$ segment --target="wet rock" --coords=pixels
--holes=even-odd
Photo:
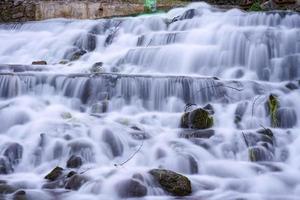
[[[211,116],[210,115],[208,111],[201,108],[199,108],[190,112],[184,113],[181,119],[181,128],[185,128],[200,129],[204,129],[211,128],[213,125],[213,117]]]
[[[276,119],[277,127],[282,128],[291,128],[295,126],[297,122],[297,115],[294,109],[290,108],[279,108],[276,112]]]
[[[235,117],[234,121],[238,128],[240,128],[240,122],[241,122],[246,111],[249,103],[247,102],[242,102],[238,104],[236,109],[235,112]]]
[[[213,106],[210,104],[208,104],[202,108],[207,111],[208,111],[210,115],[213,115],[215,112]]]
[[[212,129],[207,129],[203,130],[185,130],[180,133],[180,137],[188,139],[193,138],[201,138],[208,139],[214,135],[215,133],[216,132]]]
[[[16,200],[27,200],[28,198],[26,196],[26,192],[23,190],[18,190],[20,191],[16,191],[13,195],[13,198],[11,199]]]
[[[190,173],[193,174],[197,174],[199,172],[198,165],[197,161],[196,160],[193,156],[189,156],[188,159],[189,159],[190,169]]]
[[[45,179],[47,179],[51,181],[55,181],[56,180],[63,175],[63,168],[57,166],[57,167],[54,168],[50,173],[45,176]]]
[[[89,178],[83,175],[77,174],[76,174],[72,176],[71,177],[69,180],[68,179],[65,185],[65,189],[76,190],[77,190],[85,183],[89,180]]]
[[[47,65],[47,62],[42,60],[40,61],[34,61],[33,60],[32,65]]]
[[[287,88],[291,90],[295,90],[299,88],[295,83],[289,82],[291,83],[288,83],[284,86]]]
[[[254,146],[256,147],[251,147],[248,149],[249,153],[249,157],[250,161],[254,162],[265,161],[271,161],[273,158],[273,156],[270,151],[268,151],[265,147],[261,146]]]
[[[92,66],[90,71],[92,72],[90,73],[100,73],[104,72],[103,65],[103,63],[101,62],[97,62],[92,65],[94,66]]]
[[[8,174],[12,172],[13,170],[11,163],[10,163],[6,157],[0,157],[0,174]]]
[[[66,60],[62,60],[58,63],[63,65],[68,64],[68,61]]]
[[[18,189],[5,183],[1,183],[0,186],[0,194],[9,194],[13,193]]]
[[[111,151],[111,152],[114,157],[121,156],[123,152],[123,146],[119,138],[114,135],[114,133],[107,129],[105,130],[104,131],[102,137],[103,141],[110,147]]]
[[[161,186],[164,190],[176,196],[186,196],[191,194],[192,193],[192,189],[190,180],[186,177],[182,175],[172,171],[163,169],[154,169],[149,172],[154,178]]]
[[[71,61],[75,61],[81,59],[79,58],[88,52],[84,50],[78,50],[76,51],[71,55],[70,60]]]
[[[96,48],[97,39],[96,35],[91,33],[86,33],[88,34],[83,35],[80,37],[78,39],[75,43],[74,45],[78,47],[80,49],[82,49],[90,52],[91,51],[95,50]]]
[[[81,167],[81,166],[83,163],[82,158],[79,156],[72,155],[69,159],[68,158],[67,165],[65,165],[69,168],[77,168]]]
[[[7,146],[4,151],[3,155],[8,158],[9,162],[13,164],[13,165],[17,165],[21,161],[23,153],[23,148],[20,144],[16,143],[12,143],[5,145]]]
[[[130,179],[129,180],[125,180],[118,183],[116,187],[117,187],[119,197],[124,198],[142,197],[147,195],[147,187],[139,181],[138,180]]]
[[[65,180],[63,179],[58,179],[58,180],[45,183],[46,184],[43,184],[42,188],[45,189],[52,189],[63,188],[65,184]]]
[[[84,162],[85,161],[90,162],[94,161],[94,154],[93,147],[91,143],[87,141],[81,141],[77,140],[75,141],[71,141],[68,145],[70,149],[69,155],[80,155]]]
[[[110,103],[106,100],[102,100],[104,101],[98,102],[96,103],[91,106],[91,113],[103,113],[107,112],[108,108],[108,103]]]

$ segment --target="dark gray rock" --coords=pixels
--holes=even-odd
[[[128,180],[126,180],[122,181],[116,185],[117,190],[119,197],[123,198],[127,198],[142,197],[147,195],[147,187],[138,180],[130,179]]]
[[[23,149],[22,145],[21,145],[17,143],[10,143],[8,144],[7,144],[3,154],[9,161],[11,163],[14,165],[20,164],[18,163],[21,161],[23,153]]]
[[[63,170],[64,172],[63,168],[57,166],[57,167],[54,168],[50,173],[45,176],[45,179],[47,179],[51,181],[54,181],[61,177],[63,174]]]
[[[85,183],[89,180],[89,178],[83,175],[79,174],[74,174],[76,175],[71,176],[67,181],[65,185],[65,189],[76,190],[77,190]]]
[[[5,183],[1,183],[0,186],[0,194],[9,194],[13,193],[18,189],[14,187]]]
[[[203,130],[185,130],[180,133],[180,137],[188,139],[193,138],[201,138],[208,139],[214,135],[215,133],[216,132],[212,129],[207,129]]]
[[[204,129],[211,128],[213,125],[213,118],[207,110],[200,108],[194,110],[193,111],[184,113],[181,118],[181,128],[185,128],[200,129]]]
[[[69,159],[68,158],[67,165],[65,165],[69,168],[77,168],[81,167],[81,166],[83,163],[82,158],[79,156],[72,155]]]
[[[115,157],[120,156],[123,154],[123,148],[124,148],[120,140],[117,136],[114,135],[114,133],[107,129],[103,131],[102,139],[109,147],[113,156]]]
[[[172,171],[163,169],[154,169],[149,172],[160,185],[164,190],[176,196],[186,196],[191,194],[192,193],[192,189],[190,180],[186,177],[182,175]]]

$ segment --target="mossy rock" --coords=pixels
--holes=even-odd
[[[214,122],[213,118],[207,110],[200,108],[199,108],[190,112],[184,113],[181,119],[181,128],[185,128],[200,129],[205,129],[210,128],[212,127]]]
[[[277,96],[273,94],[270,94],[268,100],[267,104],[268,108],[269,115],[271,118],[271,126],[273,127],[277,127],[278,125],[278,121],[276,115],[277,111],[279,107],[279,101]]]
[[[45,176],[45,179],[47,179],[51,181],[55,181],[56,180],[62,175],[63,175],[63,168],[57,166],[57,167],[54,168],[50,173]]]
[[[178,196],[186,196],[191,194],[192,193],[192,189],[190,180],[186,177],[182,175],[172,171],[163,169],[154,169],[149,172],[155,179],[160,185],[163,189],[173,195]]]
[[[256,147],[252,147],[248,149],[249,156],[249,160],[253,162],[267,161],[271,161],[273,157],[270,151],[268,151],[265,147],[261,146],[254,146]]]

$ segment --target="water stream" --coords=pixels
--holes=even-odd
[[[163,168],[175,171],[186,176],[191,180],[193,192],[190,196],[182,199],[229,200],[283,200],[297,200],[300,195],[300,81],[300,14],[291,12],[250,13],[235,9],[226,11],[216,9],[206,4],[192,4],[184,8],[173,9],[167,13],[123,18],[91,20],[73,20],[59,19],[19,24],[0,24],[0,181],[26,192],[26,198],[31,200],[50,199],[122,199],[126,181],[136,179],[146,187],[146,194],[138,199],[177,199],[155,184],[148,171],[155,168]],[[180,120],[187,104],[202,107],[210,103],[214,110],[213,134],[208,137],[188,136],[190,130],[180,128]],[[84,174],[88,181],[75,190],[53,189],[44,178],[55,166],[65,168],[68,160],[73,154],[82,158],[82,165],[76,172]],[[258,136],[260,131],[270,127],[273,134],[272,146],[267,146],[260,162],[253,162],[249,153],[249,145],[254,147],[267,145]],[[267,104],[270,94],[275,95],[279,102],[276,127],[272,127]],[[49,65],[31,65],[32,61],[45,60]],[[15,198],[12,194],[0,194],[0,199]]]

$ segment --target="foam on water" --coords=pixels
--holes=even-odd
[[[237,9],[222,11],[205,4],[192,4],[184,8],[173,9],[167,13],[134,17],[96,20],[70,20],[60,19],[20,24],[0,24],[0,179],[15,187],[25,189],[28,199],[118,199],[122,187],[120,183],[133,177],[142,177],[142,182],[147,188],[147,195],[143,199],[173,199],[155,184],[148,171],[160,167],[176,171],[185,175],[191,180],[193,189],[190,199],[298,199],[300,192],[300,152],[299,121],[300,107],[299,103],[300,53],[300,15],[292,12],[246,13]],[[66,167],[66,162],[72,154],[82,157],[83,164],[80,169],[89,179],[78,191],[47,190],[42,186],[46,183],[44,176],[56,166]],[[209,103],[214,107],[214,133],[208,137],[187,137],[190,130],[179,129],[180,119],[186,104],[204,106]],[[260,133],[266,127],[272,127],[266,104],[270,93],[277,95],[280,103],[278,118],[278,128],[271,128],[275,139],[271,142]],[[251,163],[245,139],[249,145],[264,151],[264,161]],[[49,65],[41,66],[28,66],[35,60],[46,60]],[[130,161],[121,166],[138,148],[142,147]],[[102,62],[99,69],[91,66],[98,62]],[[74,58],[77,52],[84,52],[82,56]],[[59,64],[63,60],[68,64]]]

